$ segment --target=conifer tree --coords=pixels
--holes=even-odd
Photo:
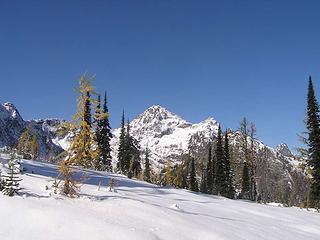
[[[98,96],[97,103],[94,120],[95,124],[95,138],[97,147],[96,150],[96,167],[94,167],[98,170],[112,172],[112,163],[111,152],[110,141],[112,137],[110,124],[108,118],[109,112],[108,114],[107,101],[106,94],[105,94],[103,107],[101,110],[101,104],[100,95]]]
[[[126,136],[127,142],[127,153],[128,157],[132,162],[132,168],[133,176],[137,178],[140,175],[141,171],[141,163],[140,150],[140,146],[139,141],[129,134],[129,124],[128,122],[127,138]]]
[[[30,128],[28,127],[24,129],[19,138],[17,148],[18,153],[20,156],[21,154],[24,159],[32,159],[31,147],[32,137],[32,133]]]
[[[68,151],[69,153],[68,160],[70,164],[74,164],[82,166],[86,168],[93,167],[92,144],[93,132],[91,126],[92,126],[91,117],[91,99],[90,95],[93,91],[92,84],[93,77],[89,78],[88,79],[85,74],[81,76],[79,83],[79,96],[77,102],[77,111],[74,117],[75,122],[72,127],[72,129],[75,134],[71,142],[70,147]]]
[[[69,160],[64,160],[60,162],[58,166],[59,173],[59,177],[62,178],[63,182],[62,189],[61,187],[61,192],[62,194],[72,198],[78,196],[77,190],[79,189],[78,182],[75,180],[74,175],[74,169],[73,171],[71,164],[73,163]]]
[[[212,156],[212,149],[211,144],[210,142],[208,149],[208,156],[206,172],[206,184],[207,190],[210,194],[211,193],[213,192],[214,182],[214,168]]]
[[[117,171],[123,174],[126,174],[127,172],[125,167],[125,163],[126,159],[125,160],[126,154],[126,136],[125,121],[125,117],[124,112],[123,110],[121,121],[121,129],[119,138],[118,157],[117,167]]]
[[[32,137],[31,144],[31,154],[32,160],[36,160],[38,156],[39,146],[38,134],[35,132]]]
[[[190,162],[188,178],[188,189],[192,191],[198,192],[198,183],[196,177],[195,163],[195,159],[194,158],[190,156]]]
[[[230,165],[230,161],[229,142],[228,135],[228,131],[227,129],[225,133],[224,144],[225,163],[226,181],[226,187],[227,187],[225,196],[229,198],[234,198],[235,192],[233,185],[233,172]]]
[[[95,133],[94,138],[96,146],[96,148],[94,151],[94,169],[97,170],[103,170],[104,165],[103,164],[103,160],[101,154],[102,150],[101,143],[102,139],[101,128],[101,115],[102,117],[101,110],[101,102],[100,95],[98,95],[97,101],[97,105],[95,109],[94,119],[95,129]]]
[[[187,186],[186,182],[186,177],[187,173],[185,173],[184,168],[184,164],[182,163],[178,165],[176,169],[176,175],[173,181],[174,186],[178,188],[186,188]]]
[[[242,174],[242,180],[241,185],[242,183],[241,192],[241,198],[250,200],[250,183],[249,172],[249,168],[247,162],[244,162]]]
[[[2,190],[3,194],[9,196],[13,196],[16,194],[18,194],[21,189],[19,186],[19,182],[23,179],[19,179],[18,174],[20,171],[19,163],[15,160],[15,159],[11,158],[8,164],[8,174],[4,176],[5,182],[5,184]]]
[[[202,163],[201,168],[201,177],[200,188],[200,192],[204,193],[208,193],[207,178],[206,168],[205,168]]]
[[[311,77],[309,77],[308,95],[307,100],[308,100],[307,109],[307,114],[306,125],[308,132],[308,136],[307,141],[309,149],[308,148],[309,155],[307,163],[311,171],[312,176],[310,190],[308,198],[308,206],[313,207],[320,208],[320,128],[319,111],[319,107],[314,91],[313,83]]]
[[[101,144],[100,142],[101,153],[103,165],[107,171],[112,172],[112,167],[111,148],[110,143],[112,136],[110,124],[109,119],[109,112],[107,104],[107,95],[105,91],[103,109],[102,107],[101,126]]]
[[[250,182],[250,200],[255,201],[256,201],[257,192],[256,187],[256,149],[254,143],[255,136],[256,132],[256,128],[254,124],[251,121],[250,126],[250,162],[249,172]]]
[[[166,164],[165,179],[165,184],[166,186],[170,185],[168,186],[172,185],[172,176],[171,165],[169,160],[168,159]]]
[[[222,139],[221,129],[220,124],[218,128],[218,133],[216,143],[216,148],[215,152],[216,160],[216,167],[215,172],[216,170],[215,183],[216,193],[219,195],[225,195],[226,185],[226,180],[225,163],[225,159],[223,146]]]
[[[251,194],[250,189],[251,184],[250,179],[251,181],[249,169],[250,168],[249,164],[250,160],[248,142],[249,131],[248,122],[246,118],[243,118],[242,122],[241,122],[239,130],[240,134],[240,140],[241,154],[243,165],[242,173],[241,186],[241,198],[250,200],[251,198]]]
[[[87,124],[90,128],[92,126],[92,122],[91,109],[91,95],[92,89],[87,89],[86,92],[86,96],[84,102],[85,100],[84,105],[84,114],[83,119]]]
[[[145,159],[144,166],[144,173],[143,175],[144,181],[149,182],[151,182],[151,170],[150,165],[149,154],[149,150],[147,146],[146,149]]]
[[[134,152],[133,145],[133,139],[131,136],[130,131],[130,127],[129,120],[127,120],[126,131],[124,141],[125,146],[124,159],[123,166],[124,164],[125,173],[127,173],[131,165],[132,175],[133,173],[134,163],[133,150]]]

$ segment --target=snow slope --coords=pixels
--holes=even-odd
[[[237,200],[231,200],[216,196],[194,193],[184,190],[158,187],[147,183],[135,180],[130,180],[123,176],[93,171],[82,171],[91,177],[81,188],[81,196],[76,199],[69,199],[59,195],[51,194],[51,190],[45,190],[46,185],[51,186],[53,178],[57,175],[56,166],[46,163],[23,160],[23,166],[28,170],[22,176],[23,195],[12,198],[0,195],[0,240],[7,240],[36,240],[40,239],[55,240],[74,239],[107,240],[146,239],[155,240],[160,239],[164,240],[181,239],[185,240],[206,239],[210,240],[229,239],[278,239],[287,240],[320,239],[320,214],[294,208],[285,208],[263,205]],[[108,192],[105,186],[111,177],[116,178],[116,192]],[[104,186],[98,191],[99,181]],[[0,169],[5,170],[4,166],[0,164]],[[5,162],[4,156],[0,161]]]

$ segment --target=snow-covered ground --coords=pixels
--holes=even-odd
[[[57,174],[56,166],[46,163],[23,160],[23,166],[28,170],[22,176],[21,186],[23,187],[22,196],[7,197],[0,194],[0,240],[31,240],[44,239],[48,240],[83,239],[87,240],[148,239],[178,240],[199,239],[217,240],[222,239],[278,239],[285,240],[320,239],[320,214],[294,208],[286,208],[262,205],[238,200],[231,200],[216,196],[194,193],[184,190],[158,187],[141,181],[130,180],[123,176],[92,171],[83,171],[91,178],[81,188],[81,194],[79,198],[73,199],[66,198],[60,195],[54,195],[50,189],[46,191],[46,185],[50,187]],[[111,177],[116,178],[116,192],[109,192],[106,186]],[[102,186],[98,192],[99,181]],[[5,162],[5,158],[0,161]]]

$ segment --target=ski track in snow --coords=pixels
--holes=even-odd
[[[253,239],[279,239],[283,240],[320,239],[320,214],[298,209],[264,205],[238,200],[232,200],[216,196],[190,192],[186,190],[158,187],[144,182],[128,179],[122,175],[112,174],[88,170],[78,170],[90,177],[81,188],[80,197],[75,199],[70,199],[60,195],[51,194],[51,190],[45,190],[46,185],[50,187],[57,174],[57,166],[47,163],[23,160],[23,166],[26,170],[22,177],[21,185],[23,189],[21,196],[9,197],[0,195],[0,240],[16,240],[20,239],[33,240],[44,239],[48,240],[83,239],[104,240],[108,239],[117,240],[136,239],[165,240],[169,239],[182,240],[209,239],[207,240],[232,239],[248,240]],[[116,180],[116,192],[109,192],[107,186],[108,182],[113,176]],[[0,165],[2,172],[6,171],[5,167]],[[98,192],[99,181],[102,186]],[[4,163],[6,159],[0,159]]]

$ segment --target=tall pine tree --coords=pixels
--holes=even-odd
[[[241,185],[241,198],[250,200],[251,198],[251,193],[250,191],[251,187],[250,168],[249,164],[250,160],[248,142],[249,131],[248,126],[248,122],[246,118],[244,117],[240,125],[239,131],[240,133],[240,140],[241,156],[243,164],[242,174]]]
[[[109,114],[107,104],[107,97],[105,92],[103,108],[101,110],[100,96],[98,96],[98,103],[96,109],[95,120],[96,126],[95,133],[98,151],[97,162],[97,170],[105,170],[109,172],[112,172],[112,163],[111,152],[110,141],[112,137],[110,124],[109,121]]]
[[[309,157],[307,163],[311,171],[312,176],[310,190],[308,199],[308,203],[309,207],[315,207],[320,208],[320,128],[319,111],[319,107],[314,91],[313,83],[311,77],[309,77],[308,95],[307,118],[306,125],[308,132],[308,140],[307,138]]]
[[[200,188],[200,192],[204,193],[208,193],[207,178],[207,173],[206,169],[207,170],[204,165],[205,164],[201,164],[201,177]]]
[[[244,162],[243,166],[242,177],[242,183],[241,194],[241,198],[250,200],[250,182],[249,171],[249,167],[247,162]]]
[[[144,173],[143,175],[144,181],[149,182],[151,182],[151,170],[150,163],[149,154],[149,150],[147,146],[146,149],[145,159],[144,166]]]
[[[230,161],[229,142],[228,135],[228,131],[227,129],[225,133],[224,144],[225,162],[226,181],[226,194],[225,196],[229,198],[234,198],[235,192],[233,185],[233,172],[230,165]]]
[[[189,171],[188,178],[188,189],[192,191],[198,192],[198,183],[196,177],[195,163],[195,159],[189,155],[190,159]]]
[[[125,166],[126,156],[126,138],[125,119],[125,115],[123,110],[121,121],[121,127],[119,139],[118,154],[117,171],[123,174],[127,174],[127,170]]]
[[[209,193],[213,193],[214,183],[214,176],[215,176],[214,172],[214,168],[212,156],[212,148],[211,143],[209,143],[208,150],[208,156],[206,172],[206,184],[207,190]]]
[[[216,194],[224,196],[226,191],[226,185],[227,185],[226,181],[225,162],[225,156],[223,146],[221,129],[220,124],[218,128],[218,133],[216,143],[215,156],[216,154],[216,166],[215,173],[216,171],[215,178],[215,186]]]

